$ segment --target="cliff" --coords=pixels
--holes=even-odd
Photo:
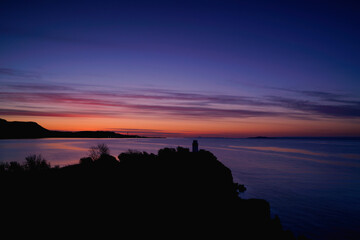
[[[6,207],[3,212],[4,219],[14,218],[24,220],[28,226],[52,229],[55,233],[63,232],[64,228],[57,227],[66,221],[66,225],[85,226],[82,237],[92,235],[93,231],[120,237],[130,234],[132,238],[162,238],[171,239],[176,237],[195,238],[221,237],[222,240],[236,237],[242,239],[295,239],[291,232],[282,230],[279,220],[270,218],[270,207],[267,201],[259,199],[240,199],[239,194],[239,184],[234,183],[230,169],[223,165],[212,153],[203,150],[193,153],[185,148],[178,147],[177,149],[167,148],[159,150],[157,155],[144,152],[131,152],[121,153],[118,158],[105,154],[95,161],[84,157],[79,164],[58,168],[51,168],[40,161],[30,166],[42,166],[41,168],[33,167],[13,168],[9,165],[1,168],[0,181],[2,185],[2,201]],[[32,219],[35,215],[38,220],[36,223]]]

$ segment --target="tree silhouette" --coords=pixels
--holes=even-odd
[[[34,155],[30,155],[25,158],[26,162],[24,165],[24,169],[30,171],[38,171],[50,169],[51,167],[50,163],[49,163],[39,154],[40,155],[32,154]]]
[[[107,145],[103,143],[100,143],[95,146],[91,146],[89,149],[89,157],[94,161],[98,160],[102,155],[109,155],[110,153],[110,151]]]
[[[8,166],[8,171],[11,172],[16,173],[21,172],[23,171],[23,167],[17,162],[13,161],[11,161]]]

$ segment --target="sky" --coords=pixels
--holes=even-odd
[[[9,121],[34,121],[51,130],[79,131],[84,130],[104,130],[149,136],[186,137],[322,136],[360,136],[360,3],[356,1],[210,1],[138,1],[134,0],[128,1],[34,1],[1,0],[0,8],[0,117]]]

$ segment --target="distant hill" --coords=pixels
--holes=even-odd
[[[35,122],[24,122],[16,121],[10,122],[0,118],[0,139],[20,139],[43,138],[142,138],[142,136],[132,135],[124,135],[109,131],[79,131],[75,132],[63,131],[55,131],[49,130],[41,126]]]
[[[248,139],[272,139],[274,138],[263,136],[258,136],[254,137],[248,137]]]

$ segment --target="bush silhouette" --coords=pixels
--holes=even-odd
[[[107,145],[103,143],[100,143],[95,146],[91,146],[89,149],[89,157],[94,161],[98,160],[101,156],[101,155],[105,154],[109,155],[110,153],[109,149]]]
[[[8,164],[8,166],[7,170],[10,172],[14,173],[18,173],[24,171],[24,169],[18,162],[12,161]]]
[[[84,165],[93,163],[93,159],[90,157],[84,157],[82,158],[81,158],[79,162],[80,164],[84,164]]]
[[[26,162],[24,165],[24,169],[28,171],[41,171],[50,169],[51,167],[50,163],[48,163],[41,155],[37,155],[33,154],[35,155],[30,155],[25,158]]]

